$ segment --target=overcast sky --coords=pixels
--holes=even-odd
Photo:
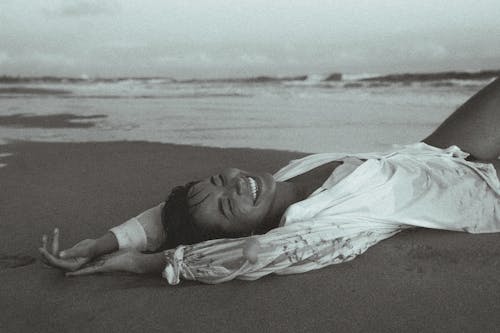
[[[287,75],[336,72],[353,73],[380,73],[457,70],[500,69],[500,0],[443,0],[437,1],[415,0],[340,0],[336,1],[316,0],[293,1],[289,0],[157,0],[0,0],[0,74],[18,75],[109,76],[167,76],[181,78],[268,75]]]

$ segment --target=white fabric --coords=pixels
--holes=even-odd
[[[364,162],[361,159],[353,157],[347,157],[339,159],[344,163],[336,167],[328,179],[316,190],[311,195],[315,195],[334,186],[335,185],[350,174],[359,166]]]
[[[137,216],[130,219],[124,223],[109,230],[116,236],[119,245],[119,249],[134,249],[140,251],[153,251],[158,249],[164,243],[166,236],[161,221],[161,213],[164,203],[162,203],[154,207],[145,211]]]
[[[146,248],[147,242],[147,238],[143,228],[136,217],[133,217],[122,224],[118,226],[111,228],[110,230],[115,236],[118,242],[119,248],[120,250],[125,249],[134,249],[142,251]]]
[[[310,197],[289,207],[282,218],[281,226],[261,235],[236,239],[218,239],[165,251],[168,263],[163,274],[170,284],[177,284],[181,278],[209,283],[219,283],[236,278],[252,280],[271,273],[282,274],[299,273],[350,260],[367,250],[371,246],[407,228],[424,227],[477,233],[500,231],[500,184],[493,165],[465,161],[468,155],[455,146],[443,150],[420,143],[411,145],[401,146],[389,153],[347,154],[316,154],[292,162],[276,173],[275,178],[279,181],[284,181],[326,163],[350,156],[368,160],[338,182],[332,181],[332,176]]]

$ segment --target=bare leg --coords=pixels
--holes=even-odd
[[[495,159],[487,161],[489,163],[493,164],[493,165],[495,168],[498,178],[500,179],[500,160],[498,159]]]
[[[473,96],[450,116],[429,136],[423,140],[426,143],[441,148],[445,148],[451,145],[457,145],[464,151],[470,153],[473,159],[488,161],[494,161],[499,157],[500,153],[500,79],[497,79],[488,85]],[[498,162],[496,166],[498,171]]]

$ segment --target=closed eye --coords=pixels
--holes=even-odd
[[[211,176],[210,179],[210,183],[216,186],[224,186],[225,184],[225,182],[223,176],[220,174],[216,175],[218,176]]]
[[[234,213],[232,204],[229,198],[227,198],[227,202],[229,209],[229,210],[231,214],[232,215],[234,216],[235,214]]]
[[[218,205],[219,207],[218,208],[221,213],[225,218],[229,220],[229,218],[224,207],[223,201],[224,200],[220,199],[218,201]]]

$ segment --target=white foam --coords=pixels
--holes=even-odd
[[[348,81],[354,81],[371,78],[380,76],[382,74],[374,73],[359,73],[351,74],[347,73],[342,75],[343,80]]]

